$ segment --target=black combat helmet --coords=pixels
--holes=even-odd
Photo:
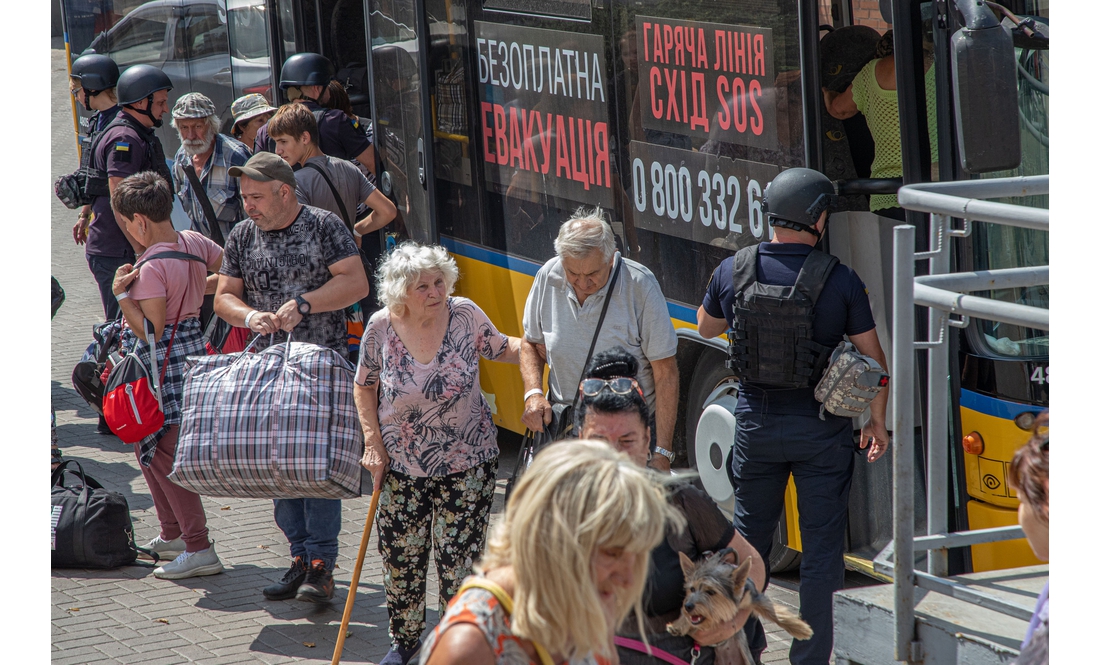
[[[117,89],[118,103],[124,105],[134,104],[151,97],[156,92],[162,90],[170,90],[173,86],[170,78],[162,71],[150,65],[141,64],[131,66],[118,78]]]
[[[119,104],[129,108],[150,118],[154,127],[161,127],[162,120],[154,117],[151,111],[152,98],[155,92],[162,90],[170,90],[172,86],[171,79],[162,71],[150,65],[140,64],[132,66],[125,70],[119,78],[116,90]],[[150,102],[144,110],[132,106],[146,99]]]
[[[764,193],[764,207],[769,222],[774,226],[809,232],[819,237],[819,233],[813,228],[823,211],[831,210],[835,204],[836,192],[833,183],[823,174],[815,170],[806,168],[791,168],[780,173],[767,186]]]
[[[98,92],[116,87],[119,77],[119,69],[116,63],[109,57],[98,54],[89,54],[78,57],[72,64],[70,76],[79,80],[83,89],[93,92]]]
[[[335,76],[333,65],[327,58],[319,54],[306,52],[290,56],[283,64],[280,76],[280,88],[284,90],[290,87],[313,86],[326,86]]]

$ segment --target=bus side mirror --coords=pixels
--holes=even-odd
[[[966,17],[967,26],[959,29],[951,38],[953,82],[956,128],[962,168],[970,174],[1016,169],[1021,162],[1020,119],[1017,95],[1017,68],[1012,38],[990,13],[987,19],[983,16]],[[974,4],[988,12],[981,2],[963,0],[958,6],[971,4],[971,12],[975,9]]]

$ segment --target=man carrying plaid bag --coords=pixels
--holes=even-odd
[[[244,166],[229,168],[229,176],[240,178],[241,201],[249,218],[238,224],[227,238],[214,311],[231,325],[245,327],[262,336],[258,349],[283,340],[293,330],[293,340],[328,347],[346,358],[348,353],[344,308],[366,296],[370,288],[351,233],[337,215],[314,207],[300,205],[295,195],[296,181],[292,169],[283,159],[272,153],[258,152]],[[327,603],[334,595],[333,577],[341,522],[340,499],[274,499],[274,519],[289,541],[293,562],[280,581],[263,589],[264,597],[273,600],[294,599]]]

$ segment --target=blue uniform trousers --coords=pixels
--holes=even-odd
[[[748,413],[739,413],[733,451],[730,457],[730,473],[735,489],[735,527],[760,553],[767,563],[782,508],[788,479],[793,474],[796,486],[803,555],[801,566],[800,615],[814,630],[813,638],[805,641],[793,640],[789,661],[795,665],[827,665],[833,645],[832,593],[843,588],[844,576],[843,557],[847,524],[847,508],[855,457],[851,420],[828,415],[824,422],[816,416]],[[747,635],[755,648],[761,636]]]

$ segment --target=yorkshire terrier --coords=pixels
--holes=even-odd
[[[812,628],[784,605],[776,605],[757,589],[749,574],[751,557],[738,565],[738,554],[731,548],[725,548],[696,564],[681,551],[679,556],[685,579],[685,596],[680,617],[675,622],[668,624],[667,629],[670,634],[692,636],[697,632],[711,628],[717,623],[729,622],[739,612],[748,607],[757,616],[774,622],[796,639],[805,640],[813,636]],[[753,663],[743,630],[738,630],[732,639],[744,663]]]

